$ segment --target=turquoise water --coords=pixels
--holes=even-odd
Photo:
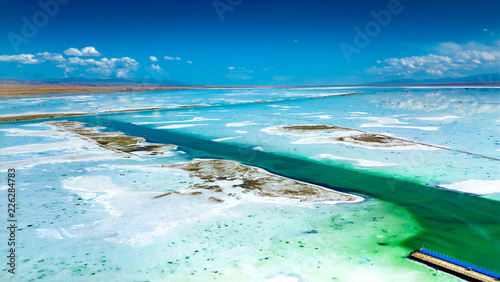
[[[438,249],[442,252],[498,271],[500,266],[498,261],[500,222],[498,215],[500,208],[498,202],[487,199],[435,188],[416,183],[376,175],[372,173],[355,171],[298,159],[292,157],[257,151],[236,146],[203,140],[199,138],[135,126],[126,123],[107,121],[98,117],[94,119],[86,118],[90,124],[99,124],[106,123],[111,127],[131,134],[137,132],[145,133],[151,140],[173,144],[211,154],[206,157],[213,156],[227,158],[262,167],[276,173],[309,182],[325,185],[337,190],[360,193],[399,205],[409,211],[424,229],[400,244],[414,250],[424,245],[429,248]]]

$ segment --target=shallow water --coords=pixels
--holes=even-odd
[[[397,280],[404,276],[415,280],[436,278],[454,281],[451,277],[416,264],[403,258],[410,250],[398,244],[419,230],[418,224],[410,214],[396,205],[377,200],[367,200],[362,203],[330,205],[317,204],[310,208],[264,203],[245,203],[207,217],[199,216],[206,212],[207,203],[198,200],[193,196],[187,199],[162,197],[159,201],[151,198],[166,191],[179,190],[196,181],[181,171],[157,166],[167,165],[189,160],[194,154],[183,154],[179,152],[163,157],[118,158],[90,142],[79,141],[98,154],[95,160],[63,162],[49,162],[33,165],[29,162],[17,167],[19,187],[18,202],[21,206],[18,212],[18,279],[22,281],[34,279],[87,281],[92,280],[103,281],[116,279],[143,280],[201,281],[210,278],[226,281],[237,279],[262,280],[280,275],[286,275],[311,280],[322,280],[336,278],[349,281],[358,281],[368,276],[373,280]],[[25,123],[3,132],[2,140],[9,140],[10,144],[22,145],[24,138],[15,134],[37,135],[41,144],[49,140],[57,147],[69,139],[76,143],[72,136],[44,137],[39,135],[56,135],[45,123]],[[172,229],[168,225],[187,213],[192,215],[194,222],[183,222]],[[79,155],[79,148],[55,153],[62,160]],[[26,143],[37,144],[31,139],[24,139]],[[3,160],[8,162],[8,155],[4,155]],[[38,131],[26,131],[35,127]]]
[[[217,103],[222,106],[94,115],[70,118],[109,131],[119,131],[151,141],[178,145],[180,149],[161,156],[124,156],[97,146],[74,135],[54,131],[41,121],[0,123],[0,159],[3,163],[2,170],[15,164],[23,187],[19,192],[19,271],[21,280],[44,278],[50,280],[107,280],[111,279],[197,281],[213,278],[225,281],[240,279],[263,280],[281,275],[314,281],[336,278],[346,281],[430,280],[443,281],[456,279],[403,258],[411,251],[423,246],[500,272],[500,210],[498,193],[480,197],[434,187],[471,179],[484,186],[470,191],[479,193],[498,180],[500,139],[499,89],[335,88],[296,89],[212,90],[116,94],[120,99],[116,104],[100,95],[74,96],[15,102],[26,106],[10,110],[5,114],[28,114],[41,107],[48,112],[72,111],[87,112],[148,107]],[[367,197],[364,202],[332,205],[317,205],[311,208],[252,202],[229,208],[192,196],[185,198],[178,196],[151,201],[155,194],[184,189],[197,181],[182,171],[158,167],[190,160],[197,157],[229,159],[264,168],[278,174]],[[453,150],[406,150],[370,148],[340,143],[307,144],[298,140],[322,135],[271,134],[262,130],[276,125],[319,124],[341,126],[447,147]],[[365,92],[361,95],[295,100],[282,100],[345,92]],[[0,106],[7,110],[12,101],[0,100]],[[195,221],[177,221],[184,214]],[[281,100],[272,102],[248,103],[259,100]],[[331,154],[332,158],[318,158],[322,154]],[[42,102],[49,106],[36,106]]]
[[[208,157],[214,156],[236,160],[244,163],[258,166],[279,174],[305,181],[325,185],[341,191],[363,193],[368,196],[373,197],[399,205],[409,211],[423,228],[421,232],[403,242],[402,245],[414,250],[424,245],[429,248],[438,249],[442,252],[493,269],[499,269],[498,256],[500,249],[499,235],[500,229],[500,220],[498,216],[500,209],[498,202],[487,199],[435,188],[411,182],[389,178],[361,171],[355,171],[286,156],[263,152],[222,143],[203,140],[195,137],[157,130],[115,121],[111,121],[96,117],[94,119],[88,118],[87,121],[92,124],[106,123],[111,127],[132,134],[136,132],[145,133],[151,141],[174,144],[199,151],[199,156],[204,155]]]

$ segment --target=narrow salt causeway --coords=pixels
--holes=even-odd
[[[289,126],[283,125],[264,128],[262,131],[270,134],[279,135],[295,135],[303,138],[293,141],[292,144],[341,144],[359,146],[371,149],[411,150],[429,150],[446,149],[444,147],[416,142],[383,134],[374,133],[345,127],[338,126],[311,124],[305,124],[303,125],[293,125]]]
[[[166,150],[176,149],[177,146],[167,144],[151,143],[145,141],[145,138],[125,135],[120,132],[100,132],[98,127],[84,127],[84,124],[79,122],[58,121],[56,122],[51,122],[48,124],[55,126],[60,130],[75,133],[85,139],[89,139],[95,142],[100,146],[107,149],[122,153],[133,153],[155,155],[161,155]]]
[[[7,122],[22,121],[26,121],[40,119],[54,118],[61,117],[65,117],[78,116],[94,114],[95,113],[74,113],[68,112],[70,113],[53,113],[49,114],[43,113],[36,113],[17,115],[4,116],[0,116],[0,122]]]
[[[85,162],[88,161],[108,161],[116,159],[124,158],[161,155],[168,156],[172,155],[177,146],[165,144],[145,142],[145,138],[125,135],[121,132],[109,132],[99,131],[103,128],[97,127],[86,127],[85,123],[65,121],[55,121],[24,125],[45,128],[45,130],[30,130],[18,128],[6,129],[0,130],[1,132],[5,132],[6,136],[39,137],[51,140],[49,143],[36,143],[6,147],[0,149],[0,156],[16,156],[15,159],[6,161],[0,164],[0,170],[4,170],[15,166],[17,169],[28,168],[38,165],[50,163],[69,163],[77,161]],[[27,154],[31,154],[31,157],[22,157]]]
[[[185,191],[179,191],[179,193],[195,193],[199,195],[203,194],[216,202],[228,202],[232,204],[242,202],[271,202],[283,205],[307,205],[310,203],[319,203],[332,204],[342,202],[355,202],[363,200],[357,196],[343,193],[319,186],[291,179],[271,173],[262,169],[245,165],[234,161],[227,160],[205,159],[196,159],[187,163],[170,166],[172,168],[179,168],[189,172],[190,176],[201,179],[203,182],[191,186]],[[169,195],[169,193],[157,196],[161,197]]]
[[[22,125],[30,129],[18,128],[1,129],[7,137],[20,137],[37,141],[26,144],[21,143],[11,143],[9,147],[0,148],[0,157],[5,156],[4,160],[0,165],[0,170],[6,170],[13,167],[17,169],[28,168],[35,166],[44,164],[69,163],[76,161],[107,161],[120,158],[119,154],[103,148],[96,143],[81,137],[80,135],[70,132],[61,130],[57,127],[49,123],[43,123]],[[36,127],[36,130],[31,129],[30,127]]]

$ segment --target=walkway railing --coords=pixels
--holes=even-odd
[[[437,252],[426,248],[422,246],[419,250],[421,253],[429,255],[443,260],[475,271],[495,278],[500,280],[500,274],[498,274],[492,271],[493,270],[486,269],[468,262],[446,255]]]

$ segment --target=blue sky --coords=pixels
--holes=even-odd
[[[190,84],[229,85],[301,85],[370,83],[398,79],[460,78],[466,76],[500,72],[500,1],[445,1],[391,0],[387,1],[325,0],[284,1],[232,0],[199,1],[177,0],[150,1],[62,0],[3,0],[0,4],[0,79],[44,79],[70,77],[99,78],[126,78],[142,81],[169,79]]]

